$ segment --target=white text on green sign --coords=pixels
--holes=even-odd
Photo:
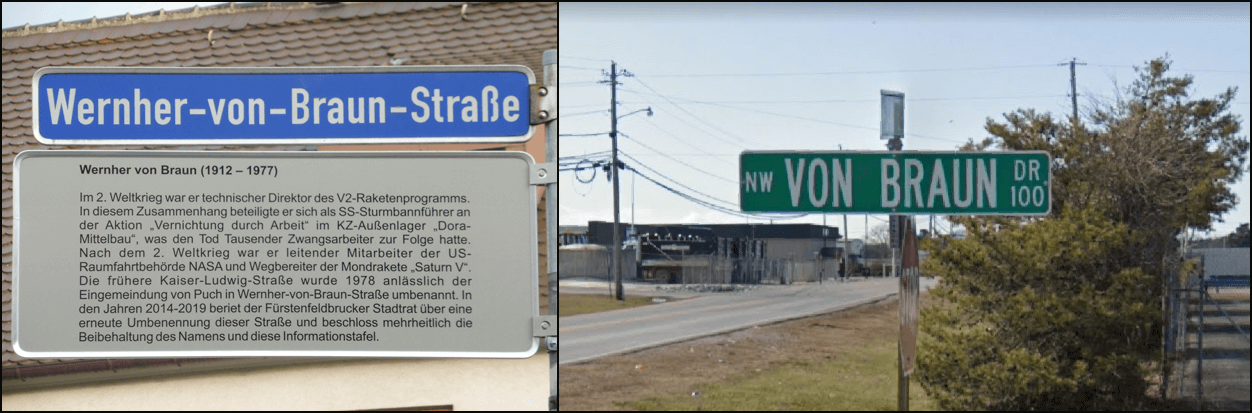
[[[1050,155],[1041,151],[1017,152],[744,152],[740,159],[740,192],[741,210],[750,212],[910,213],[930,213],[964,215],[1042,215],[1050,212]]]

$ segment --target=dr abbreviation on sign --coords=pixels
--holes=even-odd
[[[747,152],[741,155],[741,206],[744,211],[769,212],[926,213],[1029,215],[1045,214],[1050,211],[1050,157],[1043,152],[967,153],[928,153],[906,152],[895,154],[888,152],[862,153],[843,152],[823,153]]]

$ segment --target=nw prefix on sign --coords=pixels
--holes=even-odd
[[[740,198],[742,211],[756,212],[901,213],[929,213],[963,215],[1045,215],[1051,211],[1050,155],[1042,151],[996,152],[779,152],[743,152],[740,158]]]
[[[534,133],[530,121],[530,86],[535,79],[528,67],[516,65],[485,65],[477,66],[318,67],[310,68],[42,68],[34,74],[32,102],[35,138],[46,144],[152,144],[154,140],[167,144],[283,144],[481,142],[524,142]]]
[[[160,151],[24,151],[15,158],[13,319],[14,349],[24,357],[88,358],[112,357],[340,356],[397,357],[529,357],[539,349],[532,322],[538,313],[535,191],[530,179],[532,158],[521,152],[222,152]]]

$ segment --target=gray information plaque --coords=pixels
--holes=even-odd
[[[202,152],[178,151],[25,151],[15,159],[14,349],[20,356],[36,358],[320,356],[527,358],[539,349],[532,322],[538,313],[535,189],[530,184],[532,157],[522,152]]]

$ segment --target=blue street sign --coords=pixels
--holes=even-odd
[[[527,67],[518,65],[484,65],[478,66],[315,67],[304,68],[42,68],[35,74],[32,99],[36,139],[46,144],[68,145],[285,144],[401,143],[475,143],[526,142],[534,132],[530,121],[530,87],[535,77]]]

